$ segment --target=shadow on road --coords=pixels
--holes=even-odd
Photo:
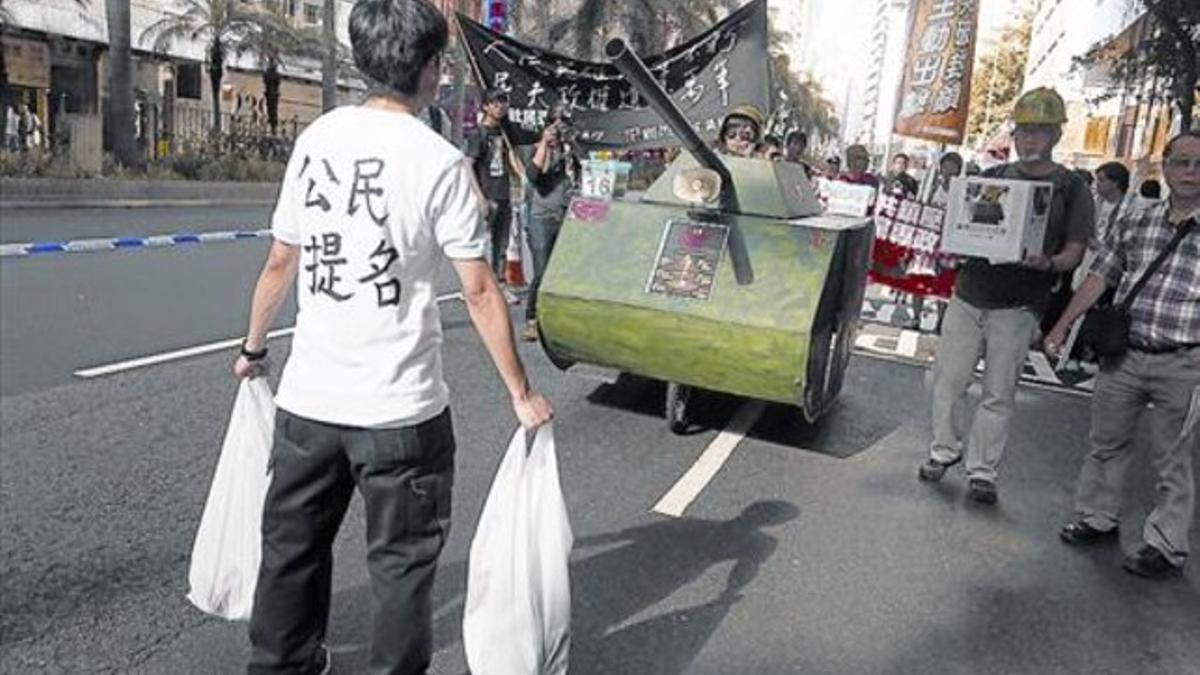
[[[576,542],[571,572],[573,602],[572,615],[571,675],[609,675],[613,673],[636,673],[640,675],[677,675],[687,669],[765,562],[777,548],[777,540],[763,530],[797,519],[800,510],[788,501],[759,501],[745,508],[737,517],[723,521],[691,518],[662,520],[612,533],[580,538]],[[334,597],[329,641],[337,656],[338,672],[360,672],[366,669],[370,615],[370,588],[363,585],[339,593]],[[435,600],[435,652],[461,643],[461,621],[465,592],[466,564],[461,562],[440,568]],[[734,563],[721,591],[696,604],[645,617],[640,616],[705,575],[712,567],[729,562]]]
[[[842,393],[831,411],[815,423],[808,424],[798,406],[771,403],[747,435],[751,439],[843,459],[863,451],[914,417],[925,413],[924,399],[913,392],[923,392],[922,371],[864,359],[854,359],[851,364]],[[646,416],[664,418],[665,384],[659,381],[622,373],[615,383],[598,386],[586,399],[593,404]],[[727,394],[696,389],[688,406],[689,434],[723,429],[747,399]],[[907,405],[895,405],[901,400]]]

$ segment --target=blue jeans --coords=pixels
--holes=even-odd
[[[537,316],[536,309],[538,292],[543,275],[563,222],[563,215],[555,215],[541,214],[528,210],[526,233],[528,245],[532,254],[534,272],[530,287],[529,295],[526,307],[526,320],[534,320]]]

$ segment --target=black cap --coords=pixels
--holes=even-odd
[[[489,103],[501,100],[507,101],[509,97],[507,92],[498,88],[490,88],[485,91],[484,98],[484,103]]]

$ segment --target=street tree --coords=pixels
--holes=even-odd
[[[993,49],[978,58],[973,71],[967,125],[966,145],[978,146],[984,143],[996,130],[1009,119],[1013,105],[1022,92],[1033,21],[1032,11],[1027,10],[1012,23],[1002,29]]]
[[[257,32],[274,30],[275,19],[266,12],[248,6],[239,0],[177,0],[182,9],[182,13],[166,16],[147,27],[139,37],[139,42],[151,41],[154,52],[164,53],[174,41],[181,39],[202,39],[206,41],[206,56],[212,96],[213,131],[221,131],[221,114],[220,95],[225,63],[230,54],[235,52]],[[129,0],[109,0],[123,2],[128,5]]]
[[[785,50],[773,50],[770,58],[772,93],[774,103],[769,130],[781,137],[791,130],[802,130],[812,138],[830,138],[836,136],[840,128],[840,123],[836,116],[834,104],[825,97],[821,84],[808,75],[797,74],[792,68],[789,57]]]
[[[279,107],[282,79],[281,70],[286,60],[293,57],[313,59],[320,58],[323,50],[322,38],[319,32],[294,28],[279,8],[269,8],[264,14],[261,25],[246,33],[236,46],[238,53],[250,53],[257,59],[261,67],[265,106],[268,126],[272,134],[278,133]]]
[[[132,80],[131,27],[131,13],[130,0],[106,0],[106,10],[109,39],[109,113],[107,122],[111,148],[116,161],[123,166],[133,166],[139,163],[134,136],[134,117],[135,113]]]
[[[661,52],[715,24],[742,4],[737,0],[698,0],[686,3],[678,3],[671,0],[636,0],[625,3],[615,3],[604,0],[519,0],[512,9],[515,31],[522,38],[545,48],[585,60],[599,60],[606,37],[624,36],[636,52],[644,56]]]
[[[1130,9],[1145,11],[1148,15],[1148,23],[1141,40],[1129,49],[1120,49],[1111,39],[1098,44],[1076,60],[1077,68],[1107,67],[1112,76],[1098,99],[1103,100],[1128,91],[1137,91],[1143,83],[1153,79],[1163,84],[1181,120],[1181,129],[1193,128],[1195,103],[1200,90],[1200,3],[1195,0],[1128,0]]]
[[[337,0],[323,0],[323,6],[321,32],[323,49],[321,53],[322,69],[322,112],[328,112],[337,106],[338,89],[337,85],[339,68],[338,61],[339,42],[336,33],[336,14]]]

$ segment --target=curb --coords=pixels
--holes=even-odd
[[[147,248],[158,248],[247,239],[271,238],[271,229],[224,231],[198,234],[192,233],[179,233],[171,235],[159,235],[144,237],[119,237],[75,240],[67,242],[57,241],[46,241],[0,245],[0,258],[37,256],[50,254]]]
[[[174,199],[152,200],[131,199],[121,200],[87,199],[64,199],[62,200],[34,200],[0,201],[0,210],[11,210],[111,208],[191,208],[204,207],[208,208],[229,207],[271,207],[276,201],[272,199],[239,199],[223,200],[201,199]]]

